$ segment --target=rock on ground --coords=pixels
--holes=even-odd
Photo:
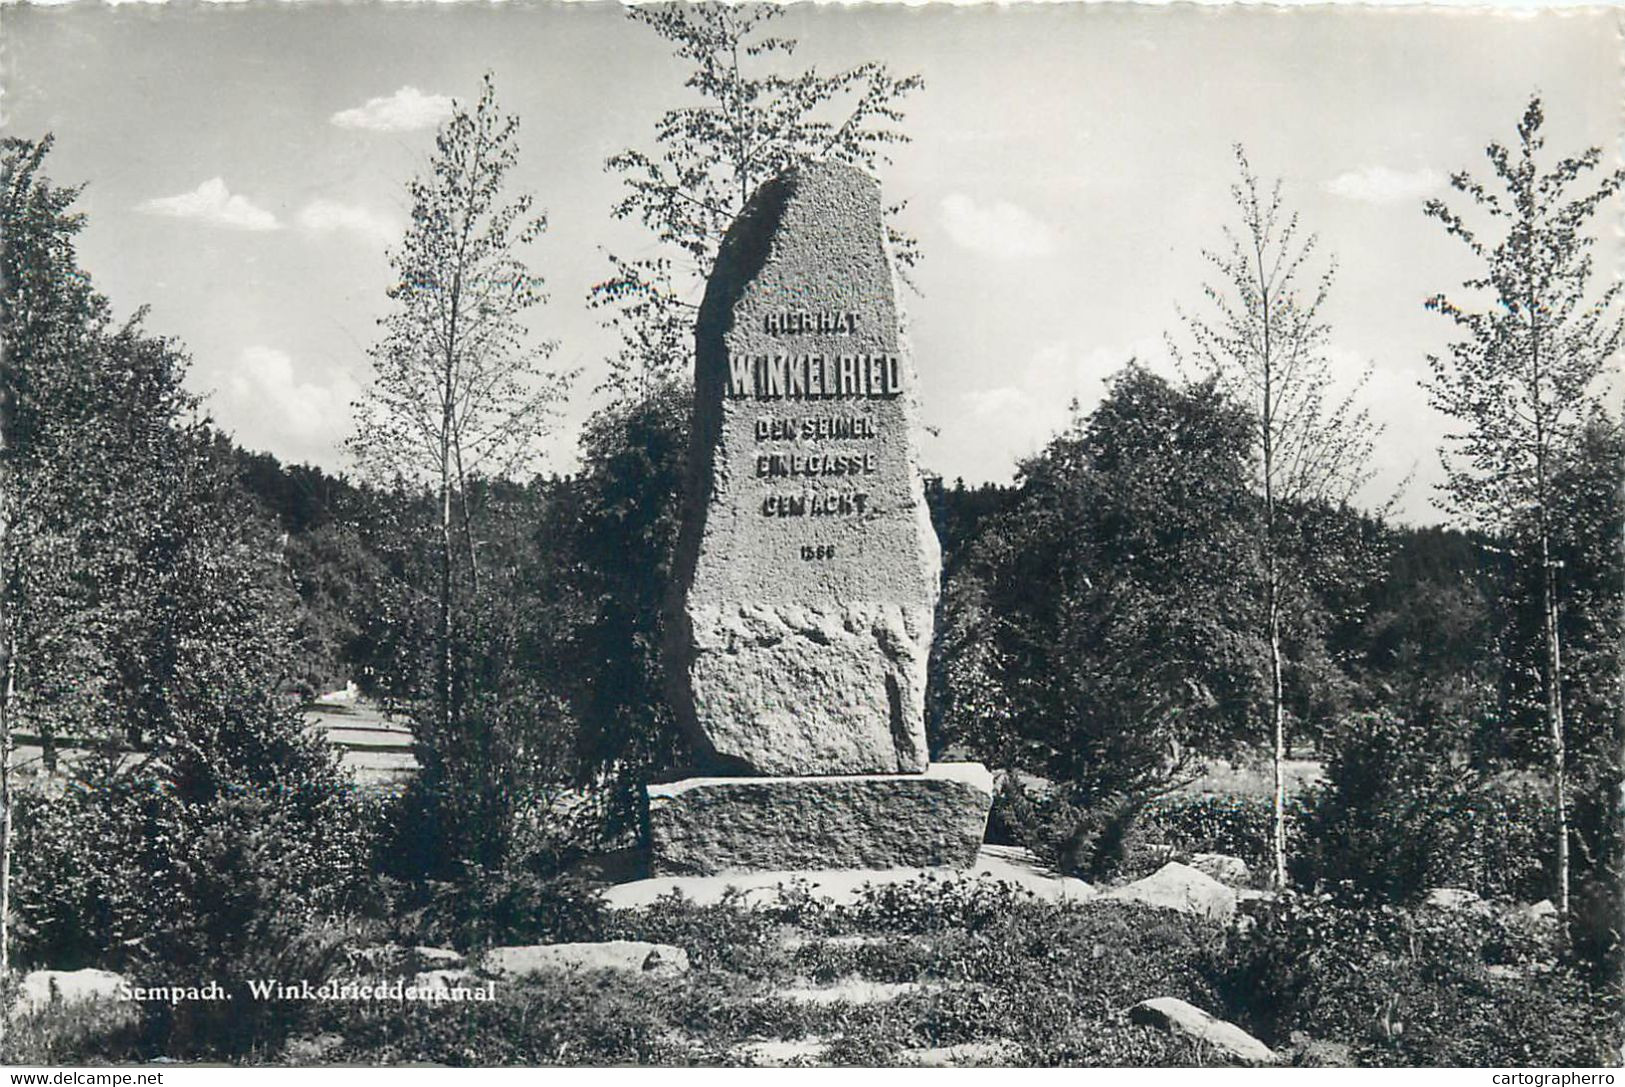
[[[1129,1010],[1131,1021],[1197,1040],[1213,1048],[1234,1063],[1249,1065],[1276,1064],[1278,1059],[1269,1047],[1234,1024],[1216,1018],[1201,1009],[1178,998],[1162,997],[1143,1001]]]
[[[686,951],[675,946],[638,941],[606,941],[599,942],[497,947],[487,952],[479,962],[482,969],[497,976],[522,977],[552,971],[568,972],[606,970],[659,977],[676,976],[687,972],[690,966]]]
[[[1237,896],[1232,889],[1189,866],[1176,862],[1169,862],[1150,876],[1099,895],[1100,900],[1132,902],[1207,918],[1227,925],[1236,913]]]
[[[1451,912],[1466,912],[1481,915],[1487,915],[1492,912],[1490,905],[1474,892],[1466,889],[1444,887],[1429,890],[1423,900],[1423,906]]]
[[[451,949],[423,946],[411,947],[411,953],[418,964],[427,969],[444,970],[463,966],[465,961],[462,955]]]
[[[54,999],[60,1000],[64,1006],[100,1000],[111,1001],[119,999],[121,987],[128,983],[122,975],[106,970],[87,968],[74,971],[61,971],[46,969],[32,971],[22,978],[16,1008],[20,1015],[48,1008]]]
[[[1099,892],[1083,879],[1064,875],[1045,865],[1029,850],[1017,846],[983,845],[974,870],[975,874],[1015,885],[1043,899],[1062,902],[1081,902],[1093,899]]]
[[[474,973],[465,969],[437,969],[418,973],[412,977],[410,985],[421,992],[443,990],[448,991],[460,987],[472,989],[482,984]]]
[[[806,1036],[798,1039],[788,1040],[775,1039],[740,1043],[730,1049],[730,1056],[744,1064],[768,1067],[782,1066],[796,1060],[817,1061],[829,1048],[829,1041],[817,1036]]]
[[[1550,899],[1544,899],[1539,902],[1521,907],[1517,912],[1521,917],[1530,922],[1556,924],[1559,919],[1558,911]]]
[[[1021,1047],[1016,1042],[1001,1039],[990,1041],[903,1050],[901,1063],[919,1067],[1006,1067],[1019,1063],[1022,1053]]]
[[[381,944],[350,949],[349,954],[353,965],[374,973],[403,976],[427,970],[457,969],[465,964],[464,956],[451,949],[426,946],[409,947],[393,944]]]
[[[1220,882],[1233,887],[1245,886],[1250,877],[1250,868],[1243,859],[1234,856],[1218,853],[1197,853],[1190,859],[1190,866]]]
[[[913,993],[933,991],[941,986],[919,982],[878,982],[855,977],[840,980],[832,984],[823,986],[801,985],[774,990],[770,996],[792,1002],[822,1005],[837,1003],[866,1004],[888,1002]]]
[[[1509,920],[1548,943],[1561,941],[1561,918],[1554,904],[1548,899],[1532,904],[1518,906],[1511,911]]]

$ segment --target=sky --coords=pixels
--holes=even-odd
[[[875,59],[925,80],[906,102],[906,143],[879,172],[888,199],[908,201],[898,224],[917,238],[925,256],[906,298],[926,423],[921,462],[949,480],[1005,482],[1067,422],[1074,398],[1086,412],[1129,358],[1167,369],[1166,334],[1182,340],[1180,311],[1204,313],[1205,251],[1223,244],[1237,142],[1338,266],[1327,310],[1336,380],[1350,387],[1370,368],[1360,399],[1382,429],[1364,505],[1395,498],[1401,520],[1437,522],[1438,447],[1452,424],[1430,408],[1418,384],[1453,330],[1422,304],[1475,272],[1467,251],[1421,212],[1457,169],[1486,175],[1485,144],[1508,140],[1531,93],[1546,101],[1548,147],[1555,156],[1601,145],[1610,164],[1621,154],[1621,11],[1143,6],[1064,4],[995,7],[795,6],[777,31],[800,42],[796,63],[832,70]],[[521,117],[520,160],[509,188],[534,193],[550,224],[529,255],[550,296],[531,325],[558,345],[553,364],[583,371],[558,427],[543,437],[546,470],[566,472],[616,341],[585,298],[606,272],[605,249],[633,257],[657,252],[640,228],[611,217],[620,184],[604,160],[624,148],[652,149],[660,112],[687,101],[685,66],[617,4],[190,3],[109,5],[4,6],[3,123],[8,136],[56,135],[48,173],[61,184],[85,182],[79,258],[121,315],[149,305],[148,330],[178,338],[193,358],[189,381],[222,427],[247,447],[342,471],[352,403],[371,381],[368,348],[387,309],[388,251],[409,218],[405,182],[427,168],[436,125],[492,72],[501,106]],[[1597,262],[1605,276],[1621,268],[1619,201],[1599,216]]]

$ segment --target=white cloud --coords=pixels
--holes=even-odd
[[[410,86],[403,86],[391,96],[370,98],[364,105],[335,112],[331,118],[331,123],[339,127],[384,132],[403,132],[433,127],[452,113],[452,99],[441,95],[427,95]]]
[[[326,384],[301,377],[290,354],[270,346],[256,345],[245,348],[220,392],[221,422],[234,426],[239,441],[251,448],[266,449],[287,459],[331,461],[331,452],[347,433],[350,423],[350,405],[359,392],[355,382],[343,370],[333,372]]]
[[[244,196],[230,193],[223,179],[216,177],[203,182],[193,191],[169,197],[156,198],[141,204],[138,210],[180,218],[193,219],[214,225],[243,230],[266,231],[278,229],[280,225],[273,213],[257,206]]]
[[[1002,200],[980,205],[969,195],[954,193],[944,198],[940,205],[940,221],[954,242],[971,251],[1003,259],[1041,256],[1054,252],[1056,245],[1053,233],[1047,225],[1019,206]]]
[[[1347,171],[1324,183],[1323,188],[1334,195],[1366,203],[1383,204],[1419,200],[1438,189],[1444,183],[1444,176],[1430,168],[1402,171],[1383,166],[1369,166],[1358,170]]]
[[[1038,345],[1015,374],[1015,382],[962,393],[959,402],[990,458],[1018,459],[1036,452],[1070,423],[1070,404],[1076,399],[1086,414],[1105,396],[1108,381],[1132,359],[1167,377],[1173,368],[1160,341],[1143,339],[1119,346],[1085,346],[1079,343],[1056,341]]]
[[[1026,392],[1013,386],[1001,386],[992,389],[976,390],[962,394],[961,399],[967,410],[974,418],[983,419],[996,416],[1019,415],[1030,409],[1032,401]]]
[[[316,234],[351,233],[373,242],[388,246],[400,240],[401,228],[389,215],[358,205],[352,205],[324,199],[318,199],[305,206],[299,213],[298,222],[303,229]]]

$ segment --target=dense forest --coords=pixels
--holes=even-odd
[[[475,946],[603,932],[581,862],[640,840],[645,784],[691,764],[665,698],[660,655],[691,401],[686,314],[661,262],[617,261],[593,299],[625,339],[568,477],[532,472],[523,451],[570,384],[514,331],[539,292],[516,254],[534,234],[527,202],[500,189],[517,137],[490,83],[442,129],[435,174],[410,183],[414,220],[399,251],[350,473],[338,474],[236,447],[188,389],[186,350],[98,294],[75,252],[78,186],[51,177],[51,138],[5,140],[0,180],[5,378],[0,422],[5,853],[0,968],[103,966],[146,979],[329,976],[367,940]],[[1567,295],[1510,324],[1434,302],[1463,335],[1435,365],[1437,402],[1463,381],[1513,396],[1517,375],[1489,375],[1549,318],[1569,369],[1532,393],[1539,441],[1494,453],[1495,416],[1451,465],[1452,527],[1411,527],[1351,503],[1351,487],[1296,485],[1269,466],[1288,441],[1266,381],[1262,414],[1218,364],[1175,382],[1126,358],[1102,400],[1073,417],[1006,485],[932,481],[926,492],[945,559],[927,706],[931,748],[1004,771],[989,834],[1091,881],[1120,881],[1172,856],[1212,850],[1245,858],[1277,907],[1209,967],[1259,1031],[1342,1030],[1368,1059],[1412,1064],[1462,1055],[1331,1013],[1415,984],[1432,1002],[1494,1017],[1501,1005],[1440,949],[1440,972],[1381,974],[1438,934],[1416,919],[1429,892],[1452,887],[1504,904],[1552,902],[1562,930],[1517,999],[1545,1033],[1525,1050],[1472,1051],[1474,1060],[1590,1062],[1611,1031],[1622,952],[1621,750],[1625,429],[1593,390],[1600,370],[1618,364],[1617,288],[1581,305],[1590,268],[1581,227],[1621,180],[1616,173],[1545,223],[1512,222],[1510,253],[1538,229],[1553,267],[1518,273]],[[349,682],[412,728],[418,772],[400,791],[357,790],[300,715],[312,696]],[[243,1058],[302,1028],[283,1007],[244,1002],[233,1018],[212,1004],[154,1008],[128,1052]],[[839,156],[873,168],[915,83],[868,65],[841,80],[771,85],[807,110],[857,94]],[[658,162],[634,153],[610,161],[631,179],[619,216],[642,222],[704,268],[736,206],[676,222]],[[504,397],[447,424],[426,459],[411,435],[438,377],[413,370],[429,342]],[[632,17],[693,54],[758,34],[771,12],[639,8]],[[1308,755],[1324,770],[1306,790],[1224,798],[1185,790],[1207,767],[1234,762],[1266,767]],[[494,338],[460,351],[423,297],[454,285],[490,311]],[[776,153],[718,191],[743,193],[829,136],[768,114]],[[671,122],[660,127],[682,174],[730,169],[720,136]],[[1512,188],[1531,185],[1542,113],[1534,102],[1492,165]],[[1241,159],[1240,215],[1268,240],[1271,205]],[[482,241],[445,268],[447,222],[475,223]],[[1597,154],[1559,161],[1545,193],[1586,178]],[[474,153],[489,154],[481,187],[456,181]],[[1312,355],[1321,335],[1307,303],[1298,341]],[[1539,486],[1516,487],[1529,449],[1539,453]],[[1195,359],[1241,340],[1195,335]],[[1427,212],[1456,234],[1464,222],[1442,205]],[[1325,961],[1367,963],[1333,978]]]

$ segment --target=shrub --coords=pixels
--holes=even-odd
[[[1163,841],[1178,851],[1188,853],[1213,852],[1239,857],[1256,870],[1268,868],[1273,816],[1272,802],[1267,798],[1235,795],[1211,796],[1174,795],[1158,798],[1148,806],[1145,818],[1160,834]],[[1288,798],[1289,854],[1298,824],[1296,798]]]
[[[1031,788],[1022,784],[1013,774],[1005,774],[996,795],[990,816],[989,841],[1024,846],[1055,870],[1093,880],[1122,875],[1144,874],[1160,863],[1154,847],[1162,844],[1160,828],[1144,821],[1148,800],[1141,794],[1111,794],[1092,804],[1080,803],[1075,789],[1064,787]]]
[[[174,892],[154,879],[167,863],[159,828],[174,825],[179,811],[174,797],[150,783],[118,776],[97,790],[73,784],[58,789],[18,792],[14,816],[14,954],[19,965],[72,969],[94,966],[123,967],[156,918],[169,915]]]
[[[852,905],[839,911],[839,915],[857,930],[914,933],[933,933],[956,929],[974,934],[1003,922],[1018,906],[1033,900],[1032,892],[1008,883],[985,878],[942,878],[930,873],[902,882],[869,885]]]
[[[184,818],[164,830],[171,850],[157,876],[173,897],[141,942],[132,966],[138,985],[202,985],[217,981],[233,999],[143,1004],[147,1035],[156,1052],[175,1057],[238,1057],[274,1047],[301,1023],[306,1010],[300,1004],[253,999],[249,980],[309,981],[315,986],[341,971],[348,947],[367,940],[365,922],[334,922],[328,918],[349,913],[356,904],[370,850],[362,803],[342,791],[322,800],[263,789],[230,792],[212,804],[188,806]],[[326,817],[318,826],[309,821],[317,812]]]
[[[606,938],[641,939],[683,947],[695,968],[720,968],[732,970],[760,969],[764,962],[780,954],[777,942],[779,919],[766,909],[749,906],[741,893],[730,888],[719,902],[705,906],[691,902],[677,892],[663,896],[647,908],[628,914],[613,914],[606,918],[605,933]]]
[[[1394,902],[1413,901],[1434,886],[1464,887],[1487,897],[1542,898],[1552,882],[1545,868],[1551,814],[1544,798],[1528,787],[1497,780],[1460,761],[1445,737],[1386,715],[1371,714],[1354,717],[1335,732],[1326,769],[1327,783],[1305,794],[1303,826],[1306,840],[1296,853],[1295,874],[1304,885],[1349,883]]]
[[[202,985],[215,980],[237,996],[234,1001],[142,1005],[142,1043],[149,1051],[169,1055],[240,1055],[284,1030],[278,1006],[248,1000],[247,978],[320,977],[336,964],[338,938],[322,920],[363,906],[372,842],[374,805],[344,779],[330,752],[298,736],[296,723],[267,705],[268,716],[243,718],[231,739],[208,745],[187,738],[129,769],[112,759],[89,758],[74,765],[75,776],[61,787],[28,795],[18,808],[17,869],[18,961],[69,969],[92,965],[126,971],[142,985]]]
[[[398,941],[409,944],[448,945],[468,950],[504,944],[598,940],[606,925],[600,892],[577,879],[566,876],[545,876],[522,870],[485,872],[469,867],[461,880],[394,885],[398,896],[394,904]]]
[[[12,1008],[18,995],[20,974],[0,980],[0,1017],[4,1018],[5,1030],[0,1032],[0,1063],[11,1067],[132,1062],[141,1058],[141,1020],[128,1003],[102,1000],[52,1007],[25,1014]]]
[[[1265,910],[1251,929],[1237,936],[1217,962],[1215,979],[1233,1017],[1268,1043],[1282,1045],[1294,1031],[1349,1045],[1361,1065],[1596,1065],[1611,1060],[1618,999],[1588,988],[1575,974],[1547,960],[1538,940],[1492,915],[1424,908],[1412,910],[1353,897],[1286,895]],[[1514,977],[1497,977],[1488,966],[1511,966]]]
[[[390,1064],[430,1063],[448,1066],[539,1065],[659,1065],[684,1063],[692,1057],[671,1036],[670,1024],[684,1005],[704,1007],[714,992],[693,993],[698,983],[683,980],[668,988],[653,989],[644,981],[601,972],[595,974],[539,976],[505,987],[502,997],[495,1002],[442,1005],[422,1002],[345,1004],[331,1008],[323,1028],[340,1034],[345,1041],[328,1058],[339,1063]]]

